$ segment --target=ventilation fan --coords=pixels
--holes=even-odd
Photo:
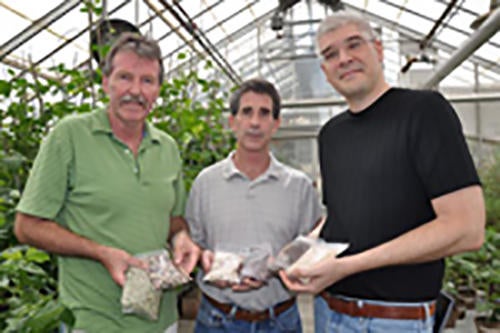
[[[107,19],[101,21],[91,32],[91,38],[90,42],[91,44],[92,56],[97,62],[100,66],[105,55],[106,49],[119,37],[121,33],[127,32],[131,32],[140,34],[140,30],[136,26],[132,24],[127,21],[120,19]]]

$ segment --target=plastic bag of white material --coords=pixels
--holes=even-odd
[[[240,275],[240,270],[242,266],[243,260],[243,256],[234,253],[223,251],[215,251],[212,266],[209,272],[203,277],[203,281],[209,282],[224,281],[233,284],[238,284],[241,282]]]
[[[288,274],[296,269],[311,267],[310,266],[315,264],[328,257],[333,256],[337,256],[348,248],[349,244],[345,243],[328,243],[321,239],[315,239],[313,245],[301,256],[292,264],[286,268],[285,272]],[[301,279],[301,282],[306,283],[308,282],[308,279]]]
[[[271,272],[275,273],[290,266],[300,258],[304,254],[316,243],[316,239],[315,239],[300,235],[293,240],[282,248],[274,259],[269,262],[268,267]]]
[[[175,265],[171,259],[170,253],[166,250],[162,250],[148,256],[147,258],[149,267],[148,270],[150,279],[153,285],[157,289],[167,289],[176,287],[191,281],[189,275]]]
[[[142,269],[135,267],[130,267],[126,274],[126,281],[122,291],[121,304],[123,313],[128,314],[134,314],[145,319],[152,320],[157,320],[162,293],[162,291],[155,288],[150,280],[148,272]]]

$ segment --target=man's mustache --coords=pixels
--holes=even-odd
[[[144,107],[148,106],[147,105],[147,102],[145,98],[144,98],[140,95],[135,95],[127,94],[129,95],[125,95],[120,99],[120,103],[127,103],[134,102],[139,104]]]

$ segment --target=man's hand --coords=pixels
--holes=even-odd
[[[187,274],[191,273],[197,263],[200,256],[200,249],[192,240],[188,234],[187,230],[182,230],[173,235],[171,242],[173,247],[174,257],[174,263],[180,268]]]
[[[296,269],[288,274],[282,269],[278,274],[288,289],[296,292],[316,294],[320,292],[329,286],[349,275],[342,267],[346,257],[342,258],[338,258],[331,256],[307,268]]]
[[[104,246],[100,252],[99,260],[109,272],[112,278],[119,286],[123,287],[125,283],[126,279],[125,273],[130,266],[134,266],[143,269],[147,269],[147,263],[131,255],[125,251],[115,248]]]
[[[241,292],[248,291],[253,289],[257,289],[263,286],[264,282],[263,281],[259,281],[251,278],[244,278],[240,284],[236,284],[231,286],[232,290],[237,292]]]
[[[213,251],[206,249],[202,251],[201,258],[201,262],[203,270],[207,273],[209,272],[212,266],[214,259],[214,255]]]
[[[203,270],[204,270],[205,274],[209,272],[211,269],[213,264],[214,258],[214,252],[210,250],[206,249],[202,251],[201,258],[201,262]],[[211,281],[210,283],[217,287],[222,289],[230,287],[230,283],[226,281]]]

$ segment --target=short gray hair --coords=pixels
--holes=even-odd
[[[109,76],[113,70],[113,60],[117,53],[124,51],[130,51],[134,53],[139,57],[158,61],[160,67],[159,74],[159,84],[163,84],[164,69],[160,47],[156,41],[138,34],[126,32],[121,34],[119,38],[115,41],[107,54],[102,67],[102,71],[105,76]]]
[[[343,10],[341,11],[335,11],[332,15],[328,16],[321,21],[317,31],[316,38],[316,45],[319,50],[319,39],[324,35],[330,32],[338,29],[346,25],[351,24],[356,25],[358,29],[362,32],[367,34],[366,38],[373,39],[377,38],[376,34],[370,24],[368,20],[359,14]]]

